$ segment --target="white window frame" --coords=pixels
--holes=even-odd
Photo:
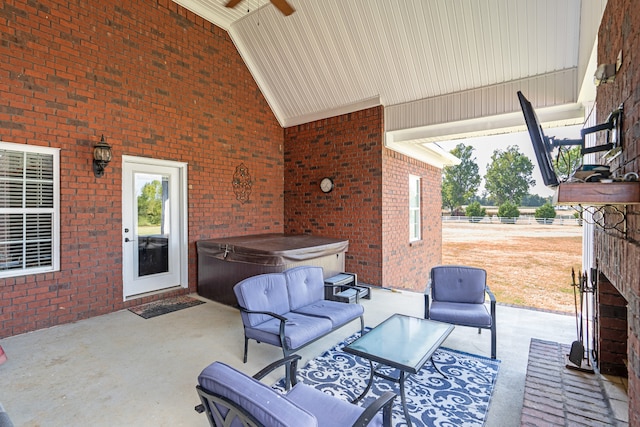
[[[409,175],[409,241],[413,242],[421,240],[421,179],[419,176]]]
[[[27,153],[35,153],[52,156],[52,189],[53,207],[40,208],[16,207],[0,207],[0,215],[11,214],[18,214],[22,215],[35,213],[46,214],[51,214],[51,260],[50,265],[34,267],[26,267],[23,263],[22,268],[14,268],[6,270],[0,270],[0,278],[13,277],[56,271],[60,271],[60,149],[55,148],[11,143],[0,141],[0,150],[19,152],[26,156]],[[23,188],[26,190],[26,178],[24,174],[22,178],[17,179],[23,183]],[[24,242],[28,241],[28,237],[23,235],[21,241]],[[24,199],[26,191],[22,194]]]

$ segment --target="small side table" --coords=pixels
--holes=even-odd
[[[358,284],[357,278],[357,274],[353,273],[347,273],[343,272],[328,278],[324,279],[325,289],[325,299],[330,300],[349,303],[356,302],[361,298],[367,299],[371,299],[371,292],[369,286]]]

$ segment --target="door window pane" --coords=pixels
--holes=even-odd
[[[169,193],[168,176],[142,173],[135,173],[135,180],[137,211],[136,231],[138,246],[138,277],[167,272],[169,271],[169,251],[170,225]]]

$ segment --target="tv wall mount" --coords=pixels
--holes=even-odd
[[[612,111],[604,122],[581,130],[581,139],[557,139],[549,136],[549,143],[552,148],[564,146],[581,146],[581,155],[607,151],[603,156],[607,163],[611,161],[622,153],[622,135],[621,131],[623,114],[623,103],[616,110]],[[579,213],[582,220],[586,222],[591,223],[603,229],[614,229],[626,235],[626,205],[622,210],[614,205],[607,204],[599,206],[585,206],[573,207]],[[585,136],[602,131],[606,131],[606,143],[590,147],[585,147]],[[590,212],[590,218],[583,215],[584,212]]]
[[[581,129],[581,139],[559,139],[552,137],[548,137],[549,143],[552,148],[564,146],[581,146],[581,155],[605,151],[609,151],[603,156],[609,161],[618,156],[622,151],[622,143],[621,132],[623,112],[623,103],[618,108],[610,113],[605,122],[589,127]],[[607,131],[606,143],[591,147],[585,147],[584,143],[586,134],[587,135],[602,131]]]

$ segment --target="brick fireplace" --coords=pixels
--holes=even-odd
[[[627,342],[628,338],[627,329],[627,301],[613,285],[603,274],[599,274],[597,284],[595,303],[596,313],[594,324],[596,362],[601,373],[611,375],[627,377]]]
[[[598,268],[597,276],[598,278],[595,309],[595,327],[597,366],[601,373],[628,377],[629,425],[640,425],[640,306],[639,302],[640,282],[640,247],[637,242],[638,214],[634,205],[629,205],[627,211],[627,233],[622,233],[610,230],[596,230],[594,242],[595,255]],[[630,224],[634,224],[635,234],[632,238]]]
[[[596,313],[599,367],[602,372],[623,373],[625,362],[628,378],[629,425],[640,426],[640,204],[634,203],[621,207],[626,217],[623,230],[612,230],[596,229],[594,237],[594,255],[598,272],[598,287]],[[620,105],[624,105],[622,132],[622,154],[609,163],[613,176],[624,176],[628,172],[640,172],[640,62],[635,54],[640,51],[640,11],[636,0],[608,0],[599,28],[597,60],[598,65],[616,63],[616,59],[621,52],[622,63],[613,81],[597,86],[596,113],[598,123],[605,121],[608,115]]]

